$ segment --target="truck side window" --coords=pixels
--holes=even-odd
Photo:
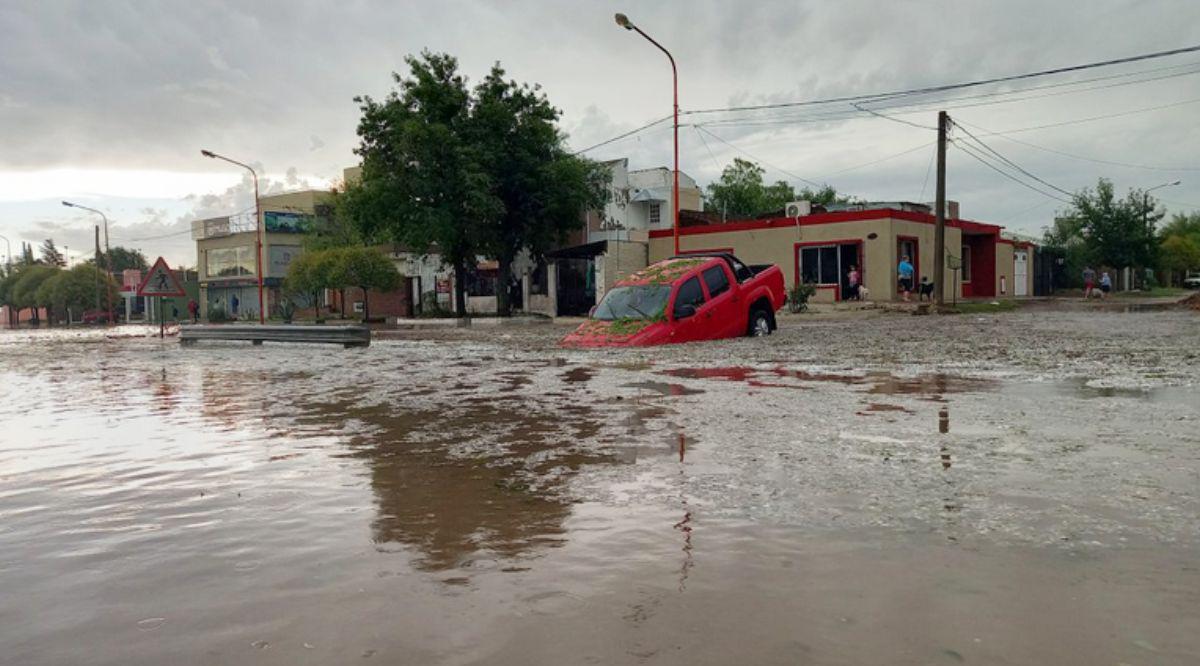
[[[705,282],[708,288],[710,298],[715,298],[721,294],[729,290],[730,284],[725,272],[721,266],[713,266],[704,270],[702,274]]]
[[[679,317],[682,307],[686,305],[691,305],[698,308],[704,303],[704,298],[701,286],[698,278],[692,277],[687,280],[680,286],[674,303],[673,310],[675,316]]]
[[[743,283],[748,280],[754,277],[753,271],[736,259],[731,261],[735,277],[739,283]]]

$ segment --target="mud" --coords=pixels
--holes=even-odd
[[[1189,311],[1141,313],[1039,311],[962,317],[879,317],[843,323],[784,316],[776,336],[644,350],[563,351],[555,345],[565,328],[545,325],[390,334],[367,349],[219,345],[180,349],[173,341],[66,332],[0,333],[0,662],[18,664],[683,663],[1116,663],[1191,664],[1200,644],[1200,318]]]

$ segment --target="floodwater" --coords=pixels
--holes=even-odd
[[[976,317],[892,317],[846,323],[785,318],[773,337],[643,350],[561,351],[554,344],[566,329],[549,326],[402,334],[365,348],[217,345],[189,347],[139,335],[112,340],[99,331],[0,333],[0,664],[859,664],[1195,664],[1200,648],[1200,321],[1191,313],[1041,313]]]

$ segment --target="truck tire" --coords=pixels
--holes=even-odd
[[[756,309],[751,311],[749,318],[748,335],[752,337],[761,337],[770,335],[772,330],[770,313],[765,310],[760,309]]]

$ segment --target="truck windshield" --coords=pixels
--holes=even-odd
[[[593,314],[593,319],[604,320],[612,320],[629,318],[638,319],[651,319],[663,315],[671,290],[670,285],[637,285],[614,287],[607,292]]]

